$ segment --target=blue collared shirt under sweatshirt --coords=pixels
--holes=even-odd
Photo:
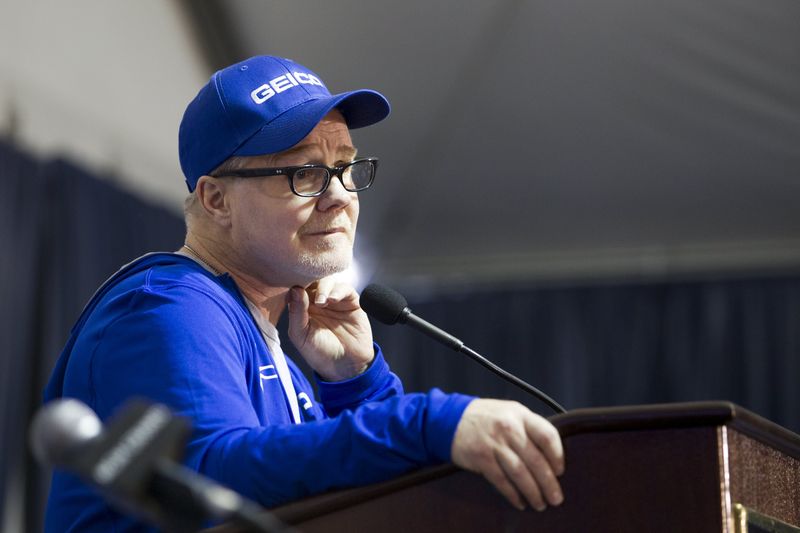
[[[186,450],[185,464],[268,507],[328,490],[380,481],[425,465],[449,461],[451,443],[458,422],[471,397],[434,390],[426,394],[404,394],[400,380],[390,371],[377,345],[374,361],[365,373],[340,383],[317,380],[320,402],[313,401],[313,388],[294,363],[287,359],[295,391],[300,398],[303,424],[295,424],[279,379],[269,379],[262,370],[275,364],[261,334],[231,276],[215,276],[187,257],[166,253],[149,254],[124,267],[97,291],[75,326],[45,391],[45,401],[61,397],[77,398],[90,406],[105,421],[129,398],[136,396],[163,403],[193,422],[193,432]],[[146,526],[111,509],[96,492],[71,474],[54,472],[46,519],[46,531],[116,532],[144,530]]]

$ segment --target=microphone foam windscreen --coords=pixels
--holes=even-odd
[[[76,399],[62,398],[50,402],[40,409],[34,418],[30,431],[30,438],[34,454],[38,460],[53,466],[65,467],[71,464],[77,453],[84,449],[87,443],[101,434],[102,430],[102,425],[96,414],[86,405]]]
[[[361,292],[360,299],[360,304],[362,308],[367,314],[383,323],[390,325],[396,324],[401,316],[403,310],[407,308],[407,301],[400,293],[388,287],[377,284],[370,284]]]

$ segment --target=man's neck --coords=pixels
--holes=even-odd
[[[205,264],[218,275],[226,272],[233,278],[244,297],[251,301],[271,324],[276,325],[286,305],[286,300],[289,287],[278,287],[270,286],[238,266],[236,261],[231,259],[228,254],[222,253],[215,248],[212,244],[191,234],[187,234],[185,248],[191,255]]]

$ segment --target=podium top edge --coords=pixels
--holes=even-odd
[[[800,459],[800,435],[787,429],[729,401],[703,401],[694,402],[587,408],[576,409],[554,416],[549,419],[558,429],[563,438],[578,434],[614,431],[668,429],[672,428],[709,427],[727,426],[792,456]]]

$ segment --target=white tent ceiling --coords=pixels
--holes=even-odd
[[[382,158],[376,187],[363,195],[359,253],[367,268],[382,279],[426,282],[591,277],[800,267],[800,4],[793,0],[710,0],[700,3],[689,0],[524,1],[355,2],[254,2],[250,1],[105,3],[86,0],[67,4],[50,1],[22,8],[32,20],[0,21],[0,29],[15,36],[15,47],[0,52],[8,101],[17,106],[18,137],[35,144],[37,107],[19,94],[32,86],[63,112],[60,132],[94,131],[79,148],[64,140],[49,144],[96,162],[133,181],[125,186],[162,199],[177,210],[184,194],[175,155],[175,133],[182,108],[211,72],[207,64],[238,60],[247,54],[270,53],[293,58],[315,70],[333,91],[369,86],[386,94],[394,108],[388,121],[354,134],[361,153]]]

